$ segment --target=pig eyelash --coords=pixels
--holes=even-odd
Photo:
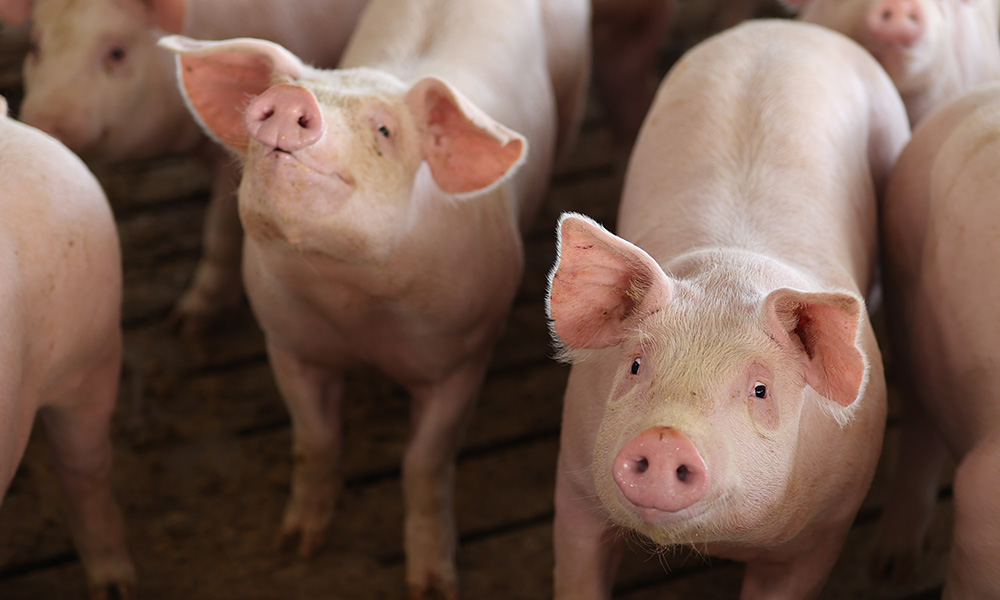
[[[384,125],[379,125],[377,129],[377,130],[383,137],[388,138],[390,137],[390,132],[388,128]]]
[[[641,364],[641,358],[638,357],[633,360],[630,371],[632,375],[637,375],[639,371]]]
[[[753,394],[755,398],[761,399],[765,399],[768,397],[768,393],[766,385],[760,382],[756,382],[753,389]]]

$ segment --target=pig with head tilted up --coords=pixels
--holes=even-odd
[[[933,513],[942,465],[949,452],[958,464],[953,485],[955,516],[952,548],[943,597],[949,600],[1000,598],[1000,370],[997,363],[998,321],[1000,236],[1000,85],[993,84],[962,95],[934,112],[914,132],[890,179],[883,215],[886,314],[890,344],[905,400],[900,453],[881,527],[876,563],[880,575],[903,579],[914,569]]]
[[[292,3],[261,0],[0,0],[0,20],[13,27],[31,19],[31,47],[24,64],[25,95],[18,117],[56,137],[91,164],[112,164],[197,152],[212,171],[212,194],[203,231],[202,256],[189,287],[175,305],[175,316],[190,332],[205,328],[221,312],[238,304],[243,296],[239,273],[242,236],[238,221],[235,194],[239,177],[234,160],[204,135],[186,108],[176,82],[173,55],[155,45],[163,33],[182,33],[207,40],[246,36],[275,40],[316,66],[335,67],[366,0],[296,0]]]
[[[160,42],[178,53],[179,72],[189,104],[206,128],[244,161],[238,208],[246,234],[243,272],[250,303],[266,336],[270,363],[292,418],[295,461],[291,494],[282,525],[282,537],[299,542],[299,553],[309,555],[321,545],[342,483],[340,410],[346,369],[372,364],[405,387],[412,394],[413,430],[403,463],[407,581],[414,598],[433,593],[456,597],[455,542],[451,494],[455,455],[496,340],[521,279],[523,256],[521,235],[544,195],[557,146],[569,138],[579,116],[589,69],[588,2],[571,0],[374,0],[364,14],[338,70],[312,69],[282,47],[259,40],[243,39],[212,43],[174,37]]]
[[[26,446],[36,414],[41,418],[50,445],[53,468],[66,497],[72,538],[87,575],[93,598],[133,598],[135,573],[126,548],[124,524],[111,487],[112,452],[109,429],[118,389],[122,347],[120,323],[121,263],[117,233],[110,207],[96,179],[76,156],[50,136],[7,117],[7,102],[0,96],[0,180],[5,191],[0,196],[0,358],[0,501],[7,491]]]
[[[915,125],[937,106],[962,93],[985,82],[1000,79],[1000,0],[782,0],[785,4],[798,8],[800,20],[824,25],[851,37],[867,48],[881,63],[893,80],[907,108],[911,124]]]
[[[555,547],[555,597],[561,600],[609,598],[627,529],[640,533],[659,545],[690,544],[703,553],[746,562],[741,598],[809,598],[819,594],[869,486],[880,451],[886,408],[882,364],[863,298],[872,283],[876,249],[876,197],[909,133],[904,106],[886,74],[863,48],[836,32],[809,24],[763,20],[737,26],[698,45],[678,61],[662,83],[632,153],[619,212],[617,237],[583,216],[567,213],[559,224],[559,259],[552,271],[548,303],[552,329],[572,367],[566,390],[556,488]]]

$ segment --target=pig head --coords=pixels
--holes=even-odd
[[[798,19],[829,27],[854,39],[870,51],[890,75],[904,102],[912,125],[916,124],[935,107],[953,97],[984,82],[1000,78],[1000,3],[996,0],[848,0],[843,2],[827,0],[785,0],[785,4],[799,9]]]
[[[501,182],[524,159],[525,139],[488,117],[444,81],[428,76],[409,86],[386,72],[364,68],[326,71],[310,68],[282,47],[255,39],[211,43],[168,37],[160,43],[180,53],[179,70],[189,106],[210,134],[244,158],[239,215],[248,234],[260,238],[279,238],[351,262],[383,261],[406,234],[419,204],[410,199],[442,194],[453,196],[485,191]],[[417,177],[423,164],[431,177]]]
[[[859,342],[864,303],[851,292],[811,292],[775,285],[787,275],[780,267],[747,254],[727,257],[723,251],[705,251],[670,265],[670,276],[642,249],[610,233],[585,217],[569,214],[562,218],[559,230],[559,259],[551,275],[549,314],[553,331],[563,346],[563,356],[575,362],[606,361],[616,364],[594,448],[592,477],[600,500],[616,523],[642,533],[659,544],[710,543],[756,540],[776,522],[775,511],[787,511],[793,469],[797,460],[803,406],[814,403],[840,424],[850,421],[856,401],[864,395],[870,364]],[[696,268],[711,263],[713,267],[700,275]],[[695,272],[693,279],[677,275]]]

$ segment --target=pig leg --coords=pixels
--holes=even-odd
[[[603,107],[607,113],[618,145],[623,149],[631,148],[651,102],[658,83],[656,65],[670,25],[670,0],[644,0],[631,3],[606,2],[595,5],[593,19],[593,36],[596,88]]]
[[[857,506],[843,520],[835,521],[825,529],[819,529],[813,539],[819,540],[815,546],[803,549],[785,561],[747,561],[740,596],[742,600],[815,598],[819,595],[826,580],[838,558],[850,527],[851,521]]]
[[[235,160],[220,148],[212,147],[203,151],[212,170],[212,188],[203,230],[202,255],[190,285],[175,306],[173,320],[182,327],[185,334],[196,335],[206,330],[223,311],[238,305],[242,297],[241,268],[241,250],[243,233],[238,214],[236,194],[240,176],[239,167]]]
[[[67,500],[68,517],[72,538],[87,575],[92,599],[115,598],[134,598],[136,575],[127,550],[123,517],[112,492],[112,449],[110,437],[110,422],[117,394],[120,361],[106,361],[102,366],[88,375],[65,396],[40,411],[51,450],[53,469]]]
[[[406,555],[407,582],[410,599],[437,598],[454,599],[458,597],[455,557],[457,535],[454,521],[453,496],[456,456],[467,425],[474,411],[477,396],[488,362],[489,352],[469,360],[441,382],[408,388],[412,395],[412,435],[405,452],[403,467],[403,483],[406,513],[404,538]]]
[[[955,520],[953,542],[942,600],[995,599],[1000,598],[1000,507],[997,501],[1000,495],[1000,437],[994,437],[978,444],[963,458],[956,471],[954,485]]]
[[[554,533],[555,566],[554,573],[555,600],[597,600],[610,598],[616,574],[624,549],[624,537],[620,531],[608,525],[592,490],[588,492],[574,483],[573,474],[582,471],[569,469],[566,465],[561,451],[556,478]]]
[[[292,423],[293,449],[293,468],[290,499],[286,507],[277,543],[282,547],[290,547],[298,541],[297,553],[304,558],[313,556],[325,545],[327,533],[343,483],[343,474],[341,470],[341,404],[344,382],[342,375],[318,366],[304,363],[291,354],[268,343],[269,360],[281,394],[288,408]]]
[[[904,403],[899,452],[890,485],[890,491],[881,519],[872,564],[873,577],[900,583],[912,573],[921,552],[926,533],[933,515],[937,497],[937,485],[947,452],[939,433],[923,408],[911,393]]]

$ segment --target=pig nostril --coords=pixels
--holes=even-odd
[[[680,465],[676,470],[677,478],[682,482],[686,482],[692,474],[688,467],[685,465]]]
[[[271,108],[264,111],[261,116],[261,120],[264,121],[269,119],[273,116],[275,112],[273,108]]]
[[[298,120],[298,125],[304,129],[308,129],[309,125],[309,121],[306,116],[301,116]]]
[[[634,470],[637,473],[645,473],[649,468],[649,464],[648,459],[644,458],[639,458],[641,459],[636,460]]]

